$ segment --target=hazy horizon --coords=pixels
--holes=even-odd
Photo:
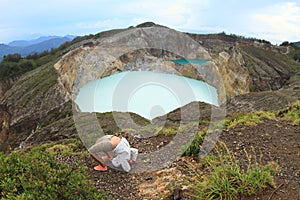
[[[288,1],[276,0],[255,0],[247,2],[231,0],[226,2],[218,0],[191,0],[141,1],[133,0],[124,2],[119,0],[113,2],[105,0],[70,1],[64,0],[40,1],[36,0],[24,1],[19,0],[9,1],[5,1],[0,4],[2,9],[0,23],[0,43],[6,44],[12,41],[19,40],[29,40],[37,38],[41,36],[49,36],[54,35],[58,36],[71,35],[82,36],[90,34],[95,34],[107,30],[119,28],[127,28],[148,21],[163,25],[179,31],[204,34],[225,32],[226,33],[267,40],[274,44],[280,44],[284,41],[295,42],[300,40],[300,2],[295,0]]]

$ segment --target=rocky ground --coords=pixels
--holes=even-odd
[[[276,188],[269,188],[260,194],[244,197],[240,197],[240,199],[250,200],[259,199],[291,199],[295,200],[300,199],[300,126],[291,124],[292,123],[282,120],[267,120],[255,126],[238,126],[234,128],[223,131],[220,138],[237,157],[242,163],[246,161],[244,149],[258,157],[262,155],[262,164],[272,161],[278,162],[280,170],[274,177],[276,184]],[[76,163],[78,159],[83,161],[82,164],[88,167],[88,175],[94,182],[98,189],[105,190],[112,197],[116,199],[190,199],[187,193],[187,188],[179,186],[180,180],[189,175],[190,170],[187,166],[187,162],[196,162],[191,157],[182,157],[167,168],[153,172],[146,172],[137,174],[127,173],[111,169],[104,172],[94,171],[93,168],[96,164],[89,156],[85,156],[83,160],[80,156],[75,156],[71,158],[60,158],[70,163]],[[171,136],[161,136],[146,140],[142,140],[127,136],[128,140],[132,142],[132,146],[137,147],[141,153],[156,150],[162,144],[169,142],[172,138]]]
[[[221,138],[228,146],[231,150],[235,152],[238,157],[242,159],[244,156],[242,149],[246,148],[248,152],[251,152],[251,147],[253,146],[258,157],[261,151],[262,157],[262,162],[265,163],[271,161],[279,162],[280,170],[275,176],[275,179],[277,188],[271,188],[261,194],[250,197],[245,197],[242,199],[252,199],[250,200],[259,199],[293,199],[297,200],[300,199],[300,125],[293,125],[285,121],[267,120],[262,123],[252,127],[250,126],[240,126],[223,132]]]

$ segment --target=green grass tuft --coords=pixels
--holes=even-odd
[[[228,128],[233,128],[237,126],[238,125],[250,126],[254,126],[262,122],[263,119],[275,119],[275,113],[270,111],[257,111],[259,112],[245,113],[237,113],[230,117],[230,118],[225,120],[224,123],[227,129]]]
[[[292,124],[299,125],[300,123],[300,101],[297,101],[295,102],[286,108],[278,111],[277,114],[278,117],[282,117],[284,119],[292,122]]]
[[[225,144],[221,142],[216,148],[216,154],[211,154],[207,156],[198,163],[190,163],[190,169],[205,169],[205,174],[201,170],[192,172],[193,176],[187,183],[190,189],[190,196],[195,199],[223,199],[230,200],[237,199],[242,196],[260,193],[269,186],[276,187],[272,175],[272,174],[278,170],[278,165],[275,163],[270,163],[266,165],[262,165],[258,163],[256,157],[252,158],[245,151],[248,162],[247,169],[242,169],[239,164],[238,160],[228,149]]]
[[[48,153],[45,149],[54,148],[53,143],[32,148],[29,152],[17,151],[12,152],[8,155],[0,154],[0,161],[1,165],[0,170],[0,199],[55,199],[109,199],[103,191],[97,191],[96,188],[86,175],[86,168],[82,167],[77,167],[57,162],[53,153]]]

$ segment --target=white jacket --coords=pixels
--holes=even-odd
[[[135,161],[136,161],[138,153],[138,150],[134,148],[131,148],[127,140],[125,140],[127,139],[122,137],[122,138],[119,144],[114,148],[113,153],[118,155],[112,160],[112,162],[113,166],[118,167],[120,167],[121,166],[124,171],[129,172],[131,168],[131,167],[128,161],[130,160]]]

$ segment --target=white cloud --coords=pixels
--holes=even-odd
[[[176,28],[190,30],[201,30],[212,29],[216,29],[209,24],[207,24],[208,17],[209,18],[212,16],[207,16],[207,14],[211,8],[211,1],[209,0],[199,1],[195,0],[193,1],[188,1],[183,3],[182,6],[185,7],[186,13],[188,13],[185,23],[183,23],[175,27]]]
[[[287,2],[285,3],[279,3],[265,8],[261,10],[257,13],[252,15],[254,20],[255,20],[253,24],[252,31],[257,33],[258,35],[262,35],[263,37],[276,42],[280,42],[288,40],[289,41],[300,41],[300,5],[295,2]]]
[[[270,3],[272,1],[260,1],[256,0],[245,2],[234,0],[225,1],[215,0],[130,0],[126,1],[118,0],[111,1],[105,0],[76,0],[72,1],[66,0],[48,0],[44,1],[36,0],[25,1],[21,0],[2,0],[1,7],[2,8],[0,22],[0,42],[11,40],[33,33],[37,33],[45,35],[50,34],[78,34],[80,35],[91,34],[105,30],[134,26],[146,21],[150,21],[182,31],[204,33],[219,32],[224,31],[228,33],[240,34],[249,37],[255,37],[272,41],[299,41],[300,31],[300,2]]]
[[[98,29],[98,30],[110,28],[120,28],[124,26],[123,21],[119,19],[115,18],[113,19],[109,19],[91,22],[92,21],[86,22],[81,22],[76,24],[77,27],[81,29]]]
[[[158,0],[151,1],[137,1],[131,2],[125,7],[123,11],[127,13],[135,16],[132,22],[136,24],[147,21],[152,21],[160,24],[169,26],[173,28],[184,28],[190,25],[195,25],[196,18],[198,18],[197,24],[199,24],[199,18],[197,17],[197,13],[201,12],[202,7],[204,7],[208,4],[209,0],[200,1],[194,0],[164,0],[166,1]]]

